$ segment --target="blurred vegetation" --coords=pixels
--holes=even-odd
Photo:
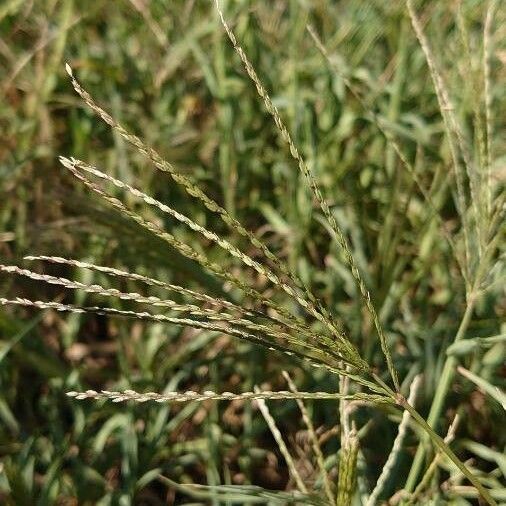
[[[244,245],[196,201],[192,200],[86,108],[69,83],[63,63],[69,61],[83,84],[102,105],[258,235],[316,292],[329,310],[344,321],[347,332],[368,362],[385,372],[379,343],[338,247],[329,240],[323,218],[226,37],[211,2],[6,0],[0,6],[0,263],[21,265],[26,254],[60,255],[137,272],[219,296],[239,299],[210,274],[90,195],[59,166],[57,155],[75,156],[165,202],[237,244]],[[416,373],[424,373],[417,409],[427,415],[448,352],[473,376],[457,374],[436,429],[443,435],[457,412],[463,414],[452,448],[495,489],[504,495],[505,461],[504,408],[490,392],[504,387],[505,342],[504,239],[487,275],[487,290],[479,296],[465,340],[450,347],[466,306],[466,287],[443,231],[457,233],[459,225],[450,151],[428,67],[402,2],[302,0],[221,2],[227,17],[322,187],[338,223],[346,233],[384,325],[405,394]],[[102,389],[247,391],[258,384],[272,390],[287,389],[281,371],[287,368],[301,390],[338,391],[335,376],[306,368],[296,360],[217,333],[100,316],[71,315],[0,307],[0,501],[16,504],[145,504],[222,503],[215,499],[192,498],[177,486],[182,483],[253,485],[275,490],[294,489],[282,456],[255,404],[244,402],[211,402],[177,405],[78,403],[64,396],[68,390]],[[475,162],[480,155],[476,119],[483,114],[483,36],[486,2],[466,0],[459,2],[420,2],[417,6]],[[353,412],[360,440],[357,502],[364,498],[379,475],[389,453],[401,415],[395,410],[362,407]],[[495,195],[504,192],[505,172],[505,12],[498,1],[491,33],[492,185]],[[306,432],[295,401],[268,403],[305,480],[321,489]],[[93,305],[96,297],[1,274],[1,295]],[[336,402],[325,400],[307,405],[324,445],[331,477],[336,478],[339,439],[331,437],[339,420]],[[442,460],[424,498],[472,505],[473,491],[461,486],[452,466]],[[374,111],[401,145],[438,210],[434,213],[367,112]],[[142,208],[143,213],[232,270],[239,268],[219,247],[195,240],[181,225]],[[383,489],[383,500],[404,486],[419,437],[410,430],[396,470]],[[99,273],[53,265],[44,272],[107,286],[110,281]],[[309,23],[319,34],[340,74],[325,61],[306,28]],[[369,110],[346,88],[344,78],[352,81]],[[255,278],[255,287],[268,293],[265,279]],[[230,494],[229,504],[246,502]],[[111,307],[128,307],[127,303],[112,301]]]

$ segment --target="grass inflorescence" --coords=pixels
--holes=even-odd
[[[59,294],[51,300],[10,289],[0,299],[0,304],[67,314],[61,335],[67,357],[76,356],[77,337],[89,318],[105,319],[119,338],[123,381],[88,387],[76,368],[58,386],[70,399],[75,420],[87,419],[78,401],[93,400],[100,410],[111,410],[105,401],[128,404],[105,421],[94,449],[99,452],[114,431],[122,430],[123,474],[131,478],[127,490],[109,498],[130,497],[156,479],[173,490],[214,502],[240,500],[349,505],[378,503],[384,496],[410,504],[439,496],[456,497],[464,478],[489,505],[501,500],[500,473],[503,467],[495,449],[466,445],[495,466],[489,478],[475,462],[463,461],[458,447],[452,448],[465,400],[455,403],[446,439],[439,436],[457,372],[500,408],[505,398],[497,385],[497,367],[504,355],[504,335],[499,323],[500,287],[504,274],[504,228],[505,194],[496,145],[493,74],[495,1],[490,1],[482,13],[479,49],[470,34],[462,4],[456,14],[456,37],[464,46],[464,64],[472,75],[463,95],[455,98],[437,43],[415,1],[407,0],[383,15],[400,17],[399,50],[377,84],[360,63],[368,50],[381,52],[379,19],[371,6],[353,13],[376,26],[364,32],[355,22],[330,36],[328,21],[314,13],[315,25],[302,7],[286,6],[290,36],[296,41],[298,31],[312,45],[306,69],[293,58],[285,97],[277,94],[276,72],[265,81],[253,60],[267,57],[262,42],[247,43],[262,28],[272,37],[285,20],[258,6],[258,27],[248,26],[248,12],[240,14],[236,25],[228,21],[219,1],[214,1],[215,14],[231,46],[227,49],[220,37],[212,65],[198,39],[213,33],[214,24],[197,25],[171,52],[195,57],[219,105],[219,167],[224,205],[205,171],[191,175],[183,161],[169,162],[171,150],[154,149],[149,128],[144,137],[125,125],[118,108],[119,92],[106,108],[82,83],[70,63],[64,65],[71,84],[103,136],[112,134],[119,169],[110,172],[108,161],[83,148],[58,160],[82,202],[93,202],[88,211],[118,227],[117,250],[126,257],[138,238],[146,241],[141,262],[152,268],[151,258],[168,260],[174,272],[168,278],[116,262],[103,266],[92,249],[79,260],[52,250],[39,254],[33,246],[23,255],[30,268],[2,260],[0,271],[21,286],[30,282]],[[254,451],[237,459],[243,486],[230,486],[230,466],[220,470],[219,411],[210,401],[225,401],[241,408],[242,447],[252,444],[255,432],[251,400],[258,409],[286,466],[288,495],[253,486]],[[204,471],[208,488],[187,487],[186,459],[178,457],[175,475],[164,468],[164,442],[191,413],[197,419],[205,413],[206,451],[189,443],[189,455],[208,455]],[[253,163],[237,159],[247,144],[229,120],[237,115],[234,85],[247,94],[246,76],[253,86],[246,103],[259,139],[267,141],[269,156]],[[385,413],[398,424],[382,469],[367,473],[367,447],[374,426]],[[237,393],[213,386],[201,392],[182,386],[205,370],[212,383],[221,384],[220,363],[228,361],[232,348],[219,340],[234,337],[246,363],[230,367]],[[305,432],[308,456],[289,441],[267,401],[294,401]],[[138,448],[133,449],[134,412],[153,403],[159,412],[138,417],[149,425],[147,437],[158,462],[139,476]],[[297,107],[304,72],[317,69],[326,96],[314,98],[317,113]],[[146,349],[137,348],[139,368],[129,366],[130,343],[123,320],[156,330]],[[11,495],[33,497],[33,488],[23,486],[28,471],[10,458],[3,483]],[[330,403],[340,422],[331,451],[318,426],[318,403]],[[130,1],[163,49],[169,43],[163,29],[146,4]],[[187,343],[161,362],[153,359],[165,344],[164,328],[178,328]],[[406,110],[414,89],[441,120],[436,126]],[[65,27],[50,63],[61,60],[74,5],[65,1],[60,24]],[[340,40],[354,39],[364,37],[355,50],[355,73],[340,54]],[[275,235],[259,232],[243,214],[251,203]],[[299,389],[295,377],[277,369],[277,362],[302,370],[314,388]],[[273,182],[281,169],[281,182],[269,198],[260,197],[268,163]],[[255,171],[243,177],[256,186],[249,198],[239,198],[247,186],[237,176],[241,164]],[[284,387],[272,378],[265,389],[258,366],[283,377]],[[131,168],[129,160],[154,174],[150,185]],[[405,453],[413,427],[418,442],[408,465]],[[20,430],[2,398],[3,417],[15,432]],[[332,117],[325,100],[339,108],[337,125],[325,127]],[[319,155],[313,130],[322,130],[325,159]],[[173,376],[157,393],[149,390],[169,370]],[[208,161],[214,141],[205,141],[198,156]],[[0,357],[0,362],[26,334],[22,329]],[[42,78],[41,99],[51,96],[51,80]],[[155,80],[159,91],[171,68],[166,64]],[[410,69],[428,74],[427,84],[410,77]],[[226,77],[226,64],[239,73],[241,63],[244,76]],[[19,139],[27,147],[34,136],[28,129]],[[108,241],[97,238],[93,250],[103,252]],[[44,492],[47,501],[59,495],[57,487]],[[19,71],[16,67],[4,86],[9,87]],[[407,43],[416,52],[412,62],[407,55]],[[0,18],[19,8],[14,1]],[[176,411],[173,425],[168,412],[185,403]],[[442,486],[442,468],[451,476]],[[200,359],[184,364],[197,351]]]

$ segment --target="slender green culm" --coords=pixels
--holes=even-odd
[[[488,490],[484,487],[480,481],[460,460],[444,441],[427,423],[413,407],[409,403],[405,402],[402,406],[408,411],[415,421],[429,436],[436,447],[445,454],[470,481],[490,506],[497,506],[497,502],[493,499]]]
[[[288,449],[281,433],[275,421],[270,412],[264,399],[259,398],[257,401],[258,406],[275,440],[281,453],[286,461],[290,474],[296,485],[298,490],[303,493],[307,493],[307,489]],[[254,392],[259,392],[258,386],[256,387]]]
[[[408,428],[411,416],[408,410],[404,410],[401,421],[398,427],[398,432],[393,444],[391,451],[387,460],[373,490],[368,499],[366,506],[374,506],[378,504],[378,500],[389,479],[394,471]],[[422,375],[419,374],[414,378],[410,387],[410,392],[407,400],[410,405],[414,405],[422,380]]]
[[[438,451],[434,456],[424,475],[417,486],[414,492],[410,496],[407,502],[409,506],[416,503],[417,500],[423,491],[429,483],[433,475],[442,456],[442,452]],[[448,430],[447,434],[443,441],[447,444],[450,444],[453,440],[458,426],[459,420],[458,414],[456,415]]]

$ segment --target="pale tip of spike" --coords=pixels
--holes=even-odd
[[[66,157],[61,155],[58,158],[60,162],[64,167],[68,168],[72,168],[73,166],[72,161]]]
[[[71,66],[70,67],[69,63],[65,63],[65,67],[66,71],[71,78],[73,77],[73,72]]]

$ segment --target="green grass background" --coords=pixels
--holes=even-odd
[[[74,93],[63,65],[68,60],[86,88],[109,111],[266,241],[344,322],[350,336],[370,363],[385,371],[379,344],[336,245],[331,243],[321,215],[225,35],[210,1],[4,1],[0,6],[0,260],[20,265],[25,254],[57,254],[126,269],[234,299],[213,277],[91,196],[59,166],[57,155],[76,156],[162,200],[228,238],[230,232],[95,117]],[[380,313],[405,390],[417,372],[425,375],[417,405],[423,414],[429,409],[445,357],[465,308],[465,287],[438,221],[388,143],[315,46],[305,27],[310,23],[321,36],[341,74],[350,79],[400,143],[439,210],[446,228],[457,235],[459,226],[450,153],[427,65],[401,1],[223,1],[225,13],[309,164],[315,172],[340,226],[346,233]],[[301,389],[337,391],[336,378],[304,368],[296,360],[214,333],[107,318],[0,308],[0,499],[15,504],[166,504],[196,501],[157,477],[160,473],[176,483],[252,484],[274,489],[292,488],[285,465],[260,413],[252,404],[120,405],[73,401],[65,396],[66,390],[98,389],[246,391],[258,384],[271,389],[287,389],[280,370],[290,370]],[[418,8],[474,157],[478,157],[478,135],[472,122],[476,107],[483,109],[481,74],[485,2],[468,0],[461,2],[422,2]],[[453,448],[500,491],[504,478],[504,411],[496,400],[457,375],[437,429],[443,434],[458,409],[463,415]],[[356,412],[361,438],[359,489],[370,489],[388,455],[400,416],[393,411],[365,408]],[[498,7],[494,24],[491,90],[494,120],[493,188],[505,181],[504,117],[505,12]],[[480,297],[466,338],[504,334],[505,299],[501,281],[504,270],[500,254],[488,277],[493,287]],[[459,352],[459,362],[492,386],[504,387],[504,342]],[[104,301],[81,293],[72,293],[1,274],[0,287],[2,294],[91,305]],[[296,403],[270,402],[271,410],[296,456],[304,463],[307,442]],[[142,208],[142,212],[230,269],[239,268],[222,250],[198,240],[179,225]],[[411,430],[384,498],[403,486],[418,439]],[[316,426],[329,431],[338,421],[336,404],[328,400],[308,404]],[[109,280],[94,272],[50,266],[44,271],[106,285]],[[339,447],[337,438],[325,444],[330,467]],[[473,501],[450,491],[442,500]],[[311,483],[318,478],[309,461],[306,478]],[[254,278],[257,289],[269,291],[264,279]],[[441,483],[448,474],[443,468],[437,478]],[[442,495],[434,485],[431,496]],[[127,304],[107,301],[119,308]]]

